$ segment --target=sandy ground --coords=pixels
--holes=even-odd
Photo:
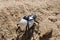
[[[60,40],[60,0],[0,0],[0,40]],[[25,15],[32,14],[30,13],[35,13],[37,16],[37,21],[39,22],[39,26],[36,22],[36,26],[33,26],[35,27],[30,30],[26,32],[28,33],[29,31],[29,34],[25,34],[27,33],[17,31],[19,33],[16,33],[17,28],[18,28],[16,25],[23,16]],[[31,32],[32,29],[33,32]]]

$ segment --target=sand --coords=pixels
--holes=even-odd
[[[0,40],[60,40],[60,0],[0,0]],[[16,31],[18,27],[17,26],[17,22],[18,24],[19,20],[21,20],[24,15],[28,15],[32,13],[35,13],[37,16],[37,21],[39,22],[39,26],[36,22],[36,26],[35,24],[34,28],[32,28],[32,29],[27,31],[26,33],[24,32],[20,32],[20,28],[16,33]],[[23,26],[22,27],[23,29]]]

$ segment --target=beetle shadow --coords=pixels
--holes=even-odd
[[[21,40],[31,40],[31,39],[33,36],[34,31],[36,24],[34,24],[31,28],[26,31],[25,32],[22,37]]]
[[[25,33],[21,36],[23,37],[19,37],[20,35],[21,34],[17,35],[17,36],[16,40],[31,40],[31,39],[33,36],[34,31],[36,24],[34,22],[34,25],[32,27],[25,31]]]

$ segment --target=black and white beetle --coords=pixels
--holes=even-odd
[[[36,21],[37,16],[35,14],[31,14],[31,15],[24,16],[17,25],[18,26],[21,24],[26,26],[26,30],[27,30],[33,26],[35,22],[39,24],[40,23]]]

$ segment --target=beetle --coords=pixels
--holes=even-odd
[[[26,26],[26,31],[33,26],[35,22],[39,24],[39,23],[36,19],[37,17],[35,13],[30,14],[32,15],[26,15],[19,21],[17,25],[18,29],[17,30],[21,27],[18,26],[21,24],[25,26]],[[22,26],[22,28],[23,28],[23,27]]]

